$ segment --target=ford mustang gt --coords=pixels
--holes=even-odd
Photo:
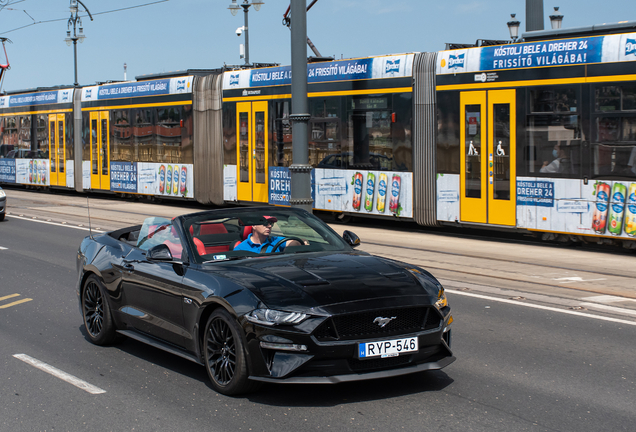
[[[156,217],[146,219],[143,224],[83,239],[77,257],[77,295],[88,339],[98,345],[111,344],[123,336],[154,346],[204,366],[215,390],[228,396],[253,391],[263,382],[288,383],[333,383],[394,376],[442,368],[456,360],[451,351],[451,324],[453,320],[442,285],[427,271],[416,266],[356,251],[361,239],[348,230],[340,236],[318,218],[302,209],[260,208],[210,210],[168,219]]]

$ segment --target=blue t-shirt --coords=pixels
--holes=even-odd
[[[241,250],[250,251],[256,253],[261,253],[262,248],[266,247],[265,252],[271,253],[273,248],[275,244],[283,238],[278,236],[269,236],[267,240],[264,243],[260,244],[253,243],[251,240],[251,235],[249,235],[246,240],[237,245],[233,250]],[[282,242],[278,247],[275,252],[282,252],[285,248],[285,243],[287,242]]]

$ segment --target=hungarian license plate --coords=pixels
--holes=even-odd
[[[404,338],[391,340],[379,341],[363,343],[359,343],[358,355],[360,359],[373,358],[381,357],[382,358],[392,357],[407,353],[418,352],[418,337],[411,337],[409,338]]]

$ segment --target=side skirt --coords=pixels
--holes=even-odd
[[[117,334],[118,333],[141,342],[170,353],[181,357],[203,366],[204,365],[202,361],[194,355],[181,350],[158,340],[132,330],[117,330]]]

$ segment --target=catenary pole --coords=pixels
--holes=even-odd
[[[292,124],[292,138],[293,162],[290,167],[291,177],[291,196],[290,203],[292,207],[298,207],[312,213],[311,182],[311,167],[308,163],[308,123],[310,116],[308,111],[307,88],[307,53],[306,0],[291,0],[291,49],[292,71],[292,113],[290,117]]]

